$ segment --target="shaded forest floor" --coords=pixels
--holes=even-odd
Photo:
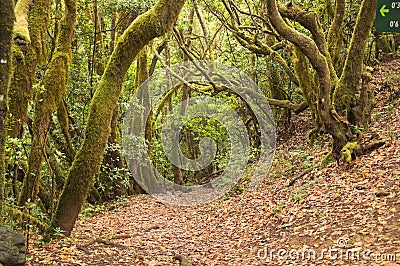
[[[347,165],[333,164],[325,168],[313,170],[296,181],[293,186],[288,187],[288,182],[308,168],[317,165],[329,150],[329,139],[323,138],[312,145],[307,141],[307,132],[311,125],[305,115],[294,117],[289,133],[279,139],[272,169],[261,187],[228,197],[206,205],[187,207],[167,205],[148,195],[142,195],[119,201],[110,207],[104,207],[103,212],[92,217],[79,220],[71,238],[54,241],[45,245],[31,239],[28,256],[28,265],[179,265],[172,258],[177,253],[191,259],[194,265],[400,265],[400,59],[376,67],[371,85],[375,87],[377,106],[372,117],[372,125],[363,138],[365,142],[377,138],[386,140],[385,145]],[[395,253],[397,262],[392,260]],[[316,252],[315,258],[311,250]]]

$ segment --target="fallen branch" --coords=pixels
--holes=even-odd
[[[96,237],[83,244],[79,245],[76,245],[77,249],[81,250],[88,254],[90,254],[88,247],[96,243],[103,244],[109,246],[124,248],[126,248],[126,246],[118,243],[113,242],[113,240],[127,239],[130,238],[140,235],[137,233],[134,234],[123,234],[115,235],[107,237]],[[147,232],[152,230],[154,229],[158,229],[161,227],[158,225],[154,225],[144,230],[143,232]]]
[[[296,181],[309,173],[314,169],[317,168],[319,168],[319,164],[318,166],[308,168],[304,171],[290,180],[287,186],[288,187],[293,186]]]
[[[369,153],[381,147],[386,144],[387,139],[383,139],[381,140],[376,140],[365,145],[362,145],[362,150],[360,155],[364,155]],[[358,153],[357,155],[359,155]]]

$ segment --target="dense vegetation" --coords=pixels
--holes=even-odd
[[[400,35],[377,33],[373,27],[377,0],[295,1],[285,4],[275,0],[252,1],[223,0],[219,1],[199,0],[119,1],[103,0],[20,0],[15,4],[10,0],[1,0],[0,35],[0,213],[4,222],[18,226],[32,224],[49,237],[61,233],[69,236],[82,208],[135,194],[144,193],[147,188],[134,180],[121,148],[121,134],[124,116],[138,87],[161,67],[168,72],[169,66],[183,61],[206,60],[233,66],[243,71],[259,88],[271,107],[276,124],[277,134],[282,138],[291,126],[293,116],[303,113],[311,117],[313,128],[308,134],[311,142],[328,135],[332,150],[325,156],[322,165],[338,162],[348,163],[357,156],[382,145],[373,137],[368,145],[360,145],[359,141],[368,127],[375,102],[373,92],[369,85],[372,66],[399,56]],[[176,184],[188,186],[204,184],[221,175],[229,162],[231,147],[228,131],[217,119],[200,117],[187,121],[179,135],[180,150],[188,159],[197,159],[201,153],[200,145],[205,138],[212,138],[218,147],[214,160],[206,167],[197,171],[189,171],[175,166],[165,154],[162,143],[163,121],[171,119],[172,111],[177,104],[203,96],[210,96],[225,102],[239,114],[246,127],[250,145],[248,164],[257,163],[263,143],[261,136],[262,126],[246,101],[232,89],[209,80],[206,84],[188,83],[182,78],[181,83],[164,95],[149,117],[140,112],[133,117],[136,125],[146,124],[145,147],[136,147],[148,151],[153,164],[162,175]],[[137,165],[132,168],[141,171]]]

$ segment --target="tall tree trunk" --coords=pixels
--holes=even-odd
[[[49,24],[50,0],[35,0],[31,9],[28,14],[28,24],[22,23],[28,29],[24,29],[23,32],[29,31],[30,46],[24,40],[22,34],[15,30],[15,35],[14,58],[14,73],[12,77],[11,84],[9,91],[9,108],[8,125],[9,136],[12,138],[20,138],[22,134],[22,125],[27,122],[28,116],[28,105],[32,98],[32,87],[35,83],[36,73],[36,67],[44,64],[46,60],[46,54],[45,35]],[[21,15],[26,17],[26,14]],[[23,17],[22,19],[27,19]]]
[[[61,100],[58,105],[57,110],[57,119],[59,123],[62,133],[63,134],[66,146],[65,149],[67,157],[70,162],[72,162],[76,152],[74,148],[69,130],[70,130],[70,122],[68,108],[67,104],[65,100]]]
[[[139,53],[137,59],[136,77],[135,84],[135,92],[137,92],[139,87],[147,80],[149,76],[148,67],[148,56],[147,45]],[[130,168],[132,172],[134,179],[132,180],[133,190],[135,194],[141,194],[145,193],[145,189],[141,187],[139,183],[143,182],[137,182],[137,178],[141,178],[141,172],[143,167],[140,166],[141,161],[131,161],[130,164]],[[144,110],[138,109],[133,115],[132,120],[133,118],[133,126],[132,130],[135,135],[139,135],[143,123],[146,123],[144,116]],[[145,106],[149,106],[143,102],[139,102],[140,105]],[[145,93],[148,92],[145,90],[141,90]]]
[[[186,0],[159,0],[152,9],[137,18],[124,33],[119,40],[113,53],[110,58],[93,98],[90,107],[89,116],[85,132],[85,138],[82,146],[76,155],[68,176],[51,224],[51,228],[60,228],[68,236],[70,235],[82,205],[87,195],[89,188],[93,185],[95,173],[99,170],[103,157],[104,150],[106,146],[110,132],[110,124],[113,111],[117,104],[126,73],[139,51],[154,38],[161,36],[171,29],[172,25],[175,23]]]
[[[364,58],[364,53],[369,35],[371,31],[375,17],[376,12],[377,0],[363,0],[354,29],[349,49],[348,55],[345,62],[343,72],[334,93],[334,101],[335,109],[340,115],[344,116],[354,125],[360,125],[365,121],[356,121],[356,117],[353,112],[353,108],[357,106],[357,103],[361,81]]]
[[[9,122],[8,120],[9,128],[9,134],[11,138],[20,138],[22,134],[22,125],[27,119],[27,111],[28,103],[32,96],[31,87],[29,81],[27,65],[28,65],[27,54],[31,46],[31,40],[28,27],[28,22],[27,22],[29,6],[31,1],[18,1],[15,7],[16,20],[14,30],[13,63],[14,67],[13,74],[11,78],[11,83],[9,91]]]
[[[345,6],[346,0],[336,0],[336,6],[334,19],[330,27],[327,40],[329,48],[328,47],[332,60],[333,64],[337,73],[339,73],[339,65],[340,53],[342,48],[343,38],[343,33],[342,26],[344,19],[345,10]]]
[[[11,72],[12,68],[11,61],[11,51],[13,27],[15,19],[14,10],[14,4],[13,0],[0,0],[0,40],[0,220],[2,220],[5,185],[5,147],[7,136],[6,127],[7,105],[7,95],[10,82]]]
[[[68,67],[71,60],[71,46],[76,18],[76,0],[65,0],[65,13],[60,26],[60,31],[57,37],[56,49],[48,69],[45,74],[42,86],[36,94],[34,111],[35,115],[32,128],[34,133],[32,142],[32,146],[28,161],[28,171],[25,176],[22,189],[18,203],[20,206],[24,205],[28,200],[35,201],[37,195],[40,182],[40,173],[44,156],[44,150],[52,114],[56,109],[61,100],[62,100],[67,88]]]

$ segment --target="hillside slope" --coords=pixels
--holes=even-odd
[[[52,242],[44,246],[34,240],[29,249],[29,265],[179,265],[173,261],[174,254],[180,254],[191,259],[193,265],[389,265],[398,265],[400,261],[400,60],[396,60],[376,68],[371,86],[375,87],[377,106],[374,112],[372,126],[365,134],[364,140],[379,139],[387,140],[384,145],[368,154],[361,156],[349,165],[334,164],[319,170],[315,169],[297,180],[293,186],[287,186],[291,179],[319,162],[329,148],[327,139],[323,138],[313,145],[309,144],[306,137],[309,123],[305,115],[295,118],[288,138],[280,140],[272,169],[261,187],[208,204],[194,207],[181,207],[166,205],[147,195],[136,196],[116,204],[96,216],[79,220],[72,238]]]

